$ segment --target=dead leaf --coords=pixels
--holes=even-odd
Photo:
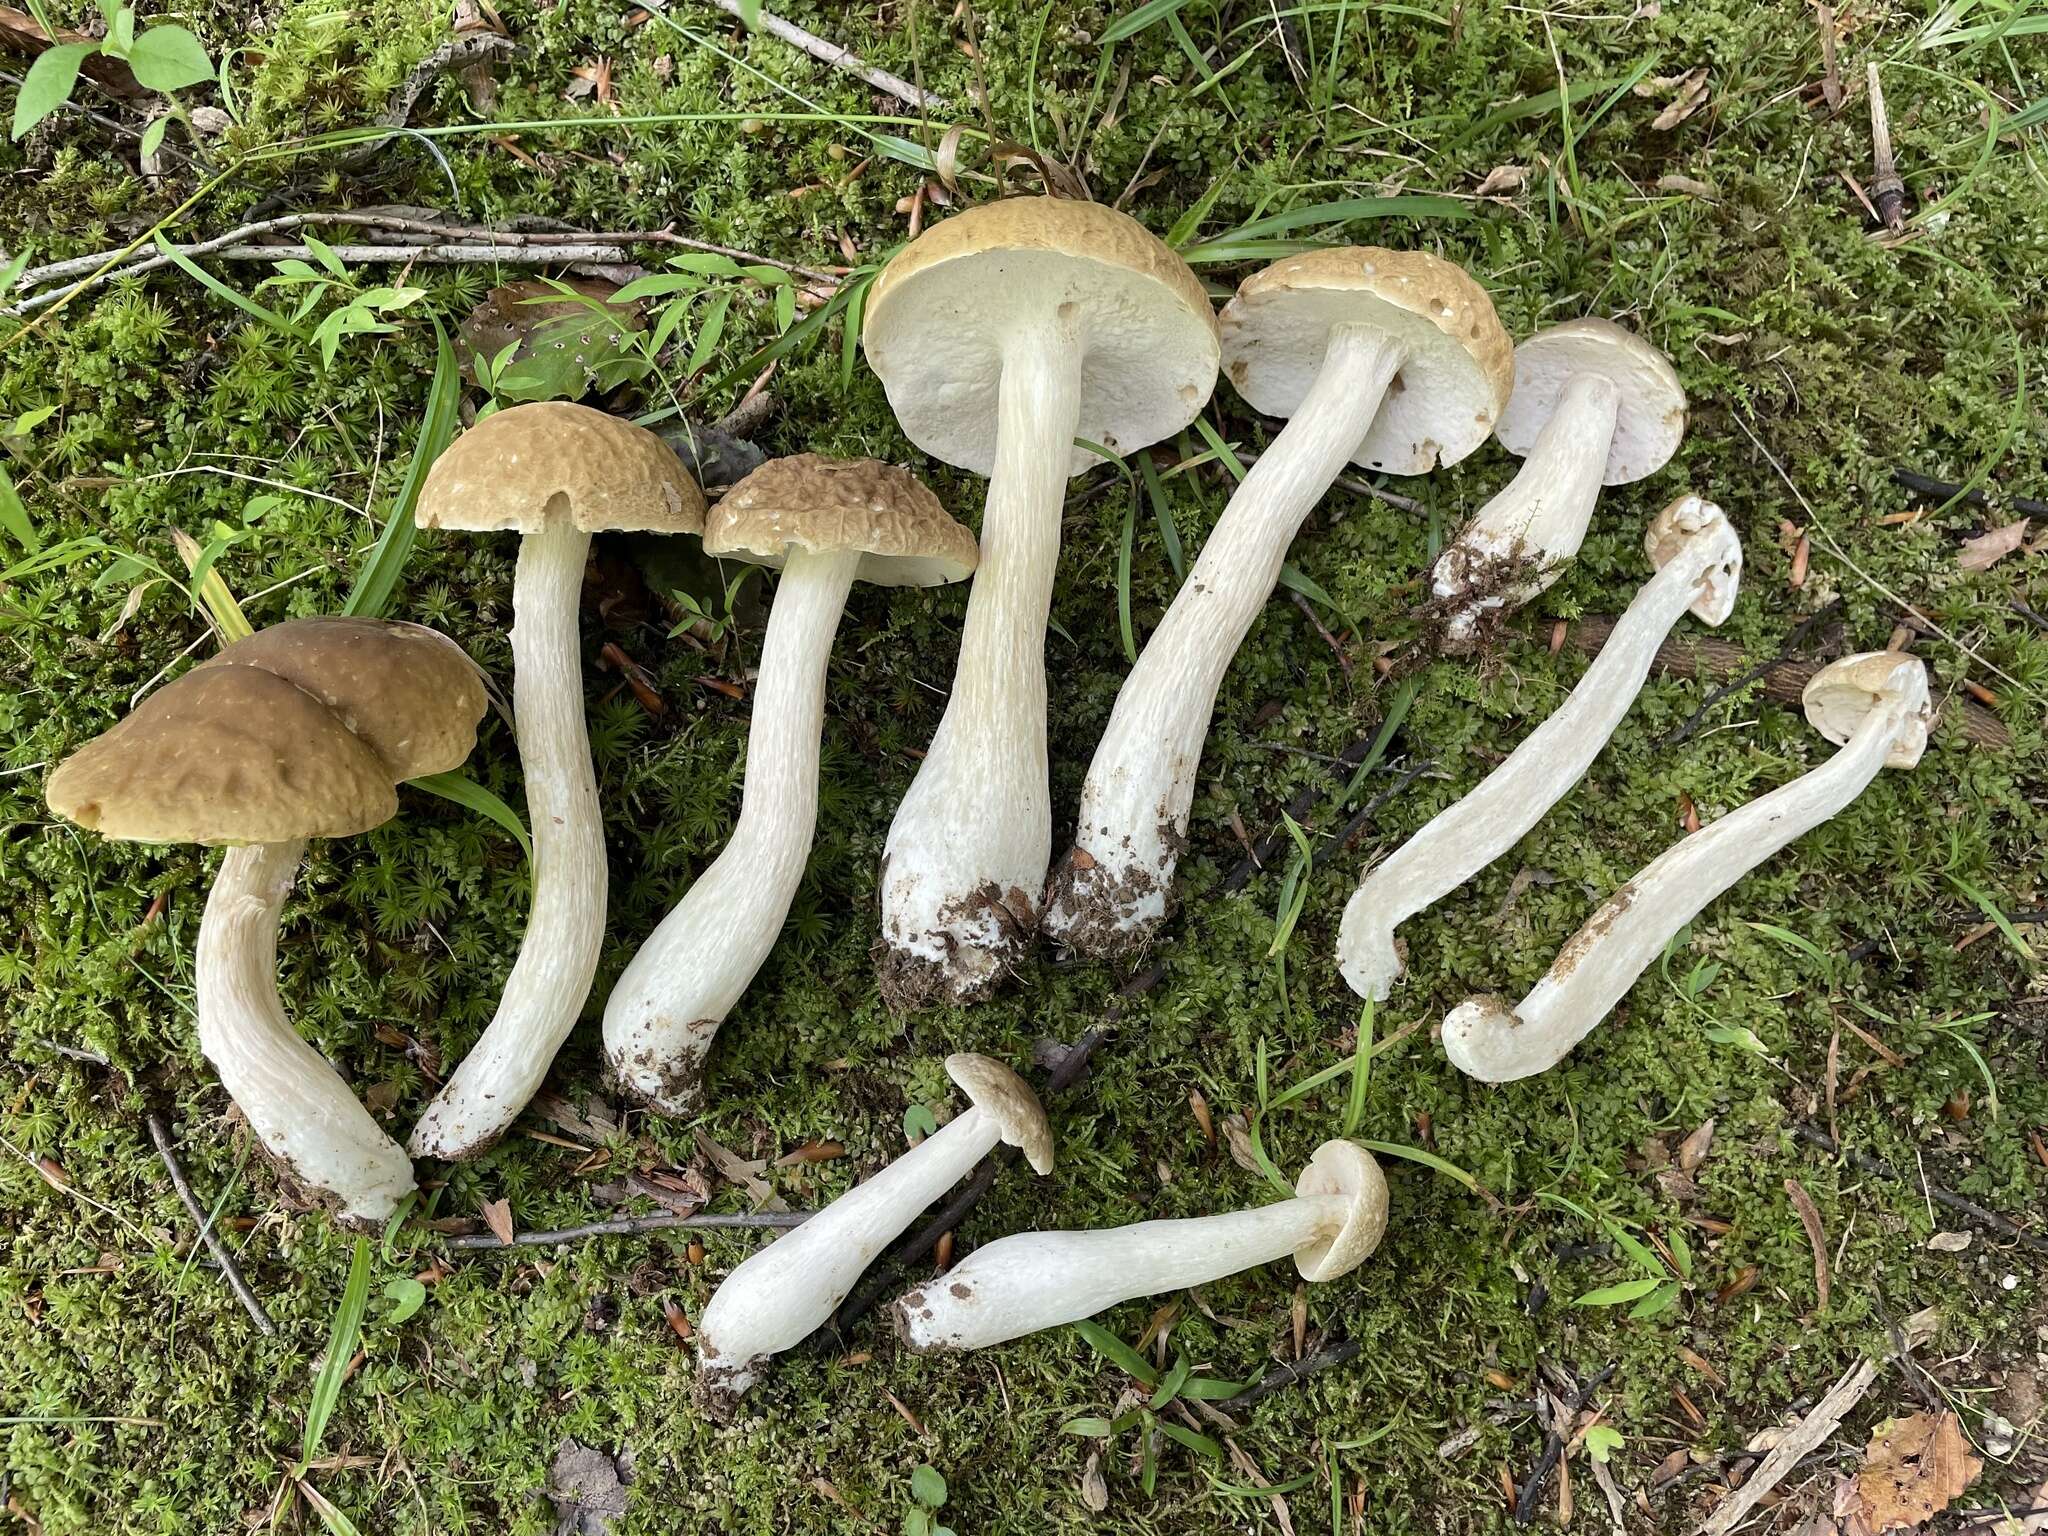
[[[1525,185],[1529,172],[1528,167],[1514,164],[1503,164],[1491,169],[1475,191],[1475,196],[1484,197],[1513,192],[1519,190]]]
[[[1678,1151],[1676,1160],[1679,1170],[1688,1174],[1696,1172],[1703,1164],[1711,1149],[1715,1132],[1716,1120],[1710,1117],[1685,1139]]]
[[[1987,570],[2024,543],[2031,519],[2024,518],[1964,541],[1957,559],[1957,567],[1965,572]]]
[[[1685,121],[1707,104],[1710,86],[1709,74],[1706,66],[1700,66],[1684,76],[1675,91],[1673,100],[1652,120],[1652,131],[1669,131]]]
[[[1651,1482],[1652,1488],[1661,1488],[1676,1478],[1690,1463],[1690,1452],[1686,1447],[1680,1447],[1667,1454],[1653,1471]]]
[[[1856,1484],[1864,1518],[1874,1532],[1920,1526],[1948,1507],[1982,1471],[1982,1462],[1969,1453],[1956,1414],[1946,1410],[1934,1418],[1923,1412],[1882,1423],[1874,1433]]]
[[[1943,1253],[1960,1253],[1969,1249],[1972,1239],[1972,1234],[1966,1231],[1938,1232],[1928,1240],[1926,1247],[1931,1251]]]
[[[1826,1311],[1829,1302],[1830,1280],[1825,1237],[1820,1214],[1811,1196],[1797,1179],[1787,1177],[1784,1188],[1796,1211],[1812,1248],[1815,1283],[1817,1296],[1815,1312]]]
[[[481,1208],[483,1218],[491,1232],[501,1243],[510,1244],[514,1237],[514,1227],[508,1199],[484,1202]]]
[[[699,1128],[693,1133],[697,1146],[727,1180],[745,1188],[757,1209],[774,1210],[788,1209],[786,1204],[760,1176],[767,1166],[764,1160],[745,1160],[720,1145]]]
[[[835,1160],[845,1155],[845,1146],[839,1142],[826,1140],[808,1142],[799,1146],[775,1161],[776,1168],[785,1168],[801,1164],[815,1164]]]
[[[1245,1118],[1242,1114],[1234,1113],[1223,1120],[1223,1131],[1231,1158],[1239,1167],[1249,1172],[1259,1172],[1259,1167],[1252,1151],[1248,1128]]]
[[[1710,183],[1676,173],[1668,173],[1659,177],[1656,186],[1659,191],[1683,194],[1711,201],[1718,200],[1718,193]]]
[[[1102,1470],[1100,1452],[1091,1451],[1084,1466],[1080,1487],[1081,1497],[1086,1508],[1097,1514],[1105,1512],[1109,1504],[1109,1490]]]

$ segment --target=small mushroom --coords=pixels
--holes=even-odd
[[[1221,679],[1278,580],[1289,545],[1306,516],[1348,463],[1409,475],[1457,461],[1484,443],[1507,400],[1513,377],[1512,346],[1484,289],[1458,266],[1426,254],[1354,247],[1290,257],[1248,278],[1221,315],[1227,375],[1249,405],[1288,422],[1233,495],[1173,603],[1123,685],[1086,777],[1077,818],[1076,845],[1054,875],[1044,923],[1053,938],[1084,955],[1110,955],[1143,948],[1168,914],[1179,851],[1185,846],[1197,771]]]
[[[986,1245],[950,1270],[896,1300],[893,1311],[898,1336],[918,1352],[980,1348],[1081,1319],[1132,1298],[1197,1286],[1292,1254],[1302,1278],[1314,1283],[1334,1280],[1354,1269],[1376,1249],[1387,1225],[1388,1193],[1381,1171],[1369,1152],[1349,1140],[1322,1143],[1298,1178],[1296,1198],[1255,1209],[1193,1219],[1151,1221],[1099,1231],[1038,1231],[1019,1233]]]
[[[1842,748],[1827,763],[1744,805],[1669,849],[1616,891],[1573,937],[1518,1007],[1492,996],[1470,998],[1445,1017],[1442,1040],[1452,1064],[1473,1077],[1498,1083],[1535,1075],[1556,1064],[1605,1017],[1680,930],[1743,875],[1849,805],[1885,767],[1912,768],[1923,753],[1933,716],[1924,664],[1900,652],[1872,652],[1845,658],[1826,667],[1807,684],[1802,698],[1809,723]]]
[[[1050,1174],[1054,1158],[1052,1138],[1043,1109],[1027,1084],[1000,1061],[973,1053],[948,1056],[944,1067],[973,1105],[884,1169],[738,1266],[719,1287],[699,1319],[700,1398],[722,1417],[753,1384],[768,1358],[793,1346],[824,1323],[887,1244],[1001,1142],[1020,1148],[1035,1173]]]
[[[1515,349],[1513,394],[1495,432],[1508,451],[1526,460],[1521,471],[1445,546],[1432,572],[1432,607],[1440,617],[1442,644],[1453,652],[1471,648],[1494,624],[1553,584],[1584,542],[1601,486],[1631,483],[1659,470],[1674,454],[1685,432],[1688,404],[1676,373],[1661,351],[1609,321],[1588,317],[1539,332]]]
[[[1337,946],[1345,981],[1361,996],[1384,1001],[1403,968],[1393,935],[1399,924],[1452,892],[1518,842],[1586,772],[1640,692],[1662,640],[1687,609],[1709,625],[1720,625],[1733,609],[1741,566],[1740,542],[1719,506],[1687,494],[1664,509],[1646,531],[1644,550],[1657,569],[1618,621],[1608,642],[1564,703],[1479,785],[1373,869],[1347,903]]]
[[[435,461],[416,508],[420,527],[484,532],[516,529],[521,535],[512,609],[513,701],[533,844],[532,901],[528,926],[493,1019],[411,1133],[413,1155],[456,1160],[477,1156],[494,1144],[537,1090],[588,996],[602,942],[607,896],[606,856],[584,711],[578,617],[587,554],[593,531],[701,532],[705,507],[702,494],[664,443],[641,427],[583,406],[548,401],[501,410],[465,432]]]
[[[888,831],[881,879],[883,996],[897,1009],[982,997],[1024,953],[1036,925],[1051,846],[1043,643],[1058,556],[1065,481],[1102,460],[1076,439],[1124,455],[1186,427],[1210,397],[1218,365],[1217,323],[1201,283],[1175,253],[1128,216],[1096,203],[1020,197],[984,205],[934,225],[895,256],[872,286],[861,341],[907,437],[932,456],[990,478],[980,537],[981,561],[966,611],[954,684],[941,722]]]
[[[872,460],[838,461],[807,454],[772,461],[743,480],[708,514],[705,552],[783,568],[766,629],[753,701],[741,812],[728,845],[637,952],[609,997],[604,1020],[606,1051],[614,1076],[627,1091],[665,1113],[684,1114],[700,1102],[704,1063],[718,1027],[746,989],[778,937],[806,866],[815,830],[826,667],[852,581],[927,586],[964,580],[975,569],[975,539],[912,474]]]
[[[277,936],[281,912],[309,838],[351,836],[381,824],[397,812],[396,782],[455,768],[468,756],[486,700],[475,666],[451,640],[417,625],[361,618],[315,618],[282,623],[239,641],[146,698],[131,714],[59,765],[45,790],[52,811],[111,840],[226,847],[200,926],[195,963],[198,1043],[269,1156],[312,1192],[331,1199],[346,1223],[375,1228],[414,1187],[411,1164],[326,1061],[286,1020],[277,987]]]

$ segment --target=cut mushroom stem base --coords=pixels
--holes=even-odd
[[[595,973],[605,920],[607,885],[603,835],[585,719],[577,620],[590,536],[561,517],[522,535],[513,598],[514,709],[533,846],[531,910],[526,931],[492,1021],[412,1131],[413,1155],[459,1161],[482,1154],[505,1133],[540,1086],[560,1046],[576,1023]]]
[[[1288,548],[1304,520],[1355,453],[1407,351],[1403,342],[1376,327],[1346,325],[1333,328],[1321,370],[1295,413],[1231,498],[1184,584],[1123,685],[1085,781],[1077,821],[1076,847],[1062,862],[1048,891],[1045,927],[1057,941],[1085,955],[1113,955],[1144,947],[1170,911],[1173,877],[1186,834],[1198,767],[1220,682],[1278,579]]]
[[[397,1142],[384,1132],[326,1059],[292,1029],[284,1014],[275,979],[279,919],[305,847],[303,840],[228,849],[209,895],[197,943],[195,967],[198,1042],[269,1157],[310,1192],[334,1202],[344,1223],[365,1230],[376,1230],[414,1188],[413,1168]]]
[[[980,562],[970,592],[952,692],[941,723],[888,831],[881,878],[883,996],[896,1009],[984,996],[1022,955],[1033,936],[1050,852],[1044,641],[1058,555],[1064,486],[1081,408],[1082,345],[1068,318],[1056,312],[1013,335],[1005,348],[999,391],[997,442],[980,537]]]
[[[700,1103],[704,1062],[721,1023],[745,991],[775,943],[806,866],[814,838],[826,675],[838,623],[862,555],[857,550],[817,553],[791,552],[772,602],[753,699],[741,811],[730,842],[637,952],[610,995],[604,1018],[605,1046],[611,1069],[621,1088],[665,1114],[686,1114]]]

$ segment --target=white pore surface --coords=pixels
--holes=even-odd
[[[1631,332],[1603,320],[1586,319],[1557,326],[1531,337],[1516,348],[1514,390],[1496,428],[1500,441],[1515,455],[1527,458],[1542,430],[1555,413],[1569,381],[1581,377],[1601,377],[1614,384],[1620,408],[1604,466],[1604,483],[1614,485],[1640,480],[1668,462],[1683,438],[1687,416],[1686,400],[1675,371],[1661,353]]]
[[[1446,1016],[1442,1038],[1449,1060],[1468,1075],[1495,1083],[1535,1075],[1557,1063],[1610,1012],[1675,933],[1742,876],[1851,803],[1880,772],[1894,743],[1925,707],[1924,675],[1919,699],[1896,698],[1871,711],[1848,742],[1827,763],[1692,834],[1648,865],[1609,899],[1570,942],[1517,1009],[1510,1011],[1496,999],[1469,999]]]
[[[604,927],[607,892],[606,858],[584,712],[577,618],[590,535],[561,518],[522,536],[513,599],[514,706],[533,850],[529,923],[492,1021],[412,1131],[413,1155],[458,1160],[479,1155],[502,1136],[540,1086],[560,1046],[575,1025],[595,973]]]
[[[1257,1209],[1201,1218],[1147,1222],[1109,1230],[1019,1233],[982,1247],[957,1266],[894,1303],[899,1329],[913,1349],[975,1349],[1085,1318],[1124,1300],[1198,1285],[1293,1254],[1302,1245],[1340,1233],[1352,1203],[1339,1195],[1317,1195],[1291,1199]]]
[[[972,1106],[932,1136],[734,1269],[714,1294],[699,1319],[700,1367],[735,1395],[751,1387],[764,1360],[791,1347],[822,1325],[887,1245],[996,1147],[1000,1131],[995,1118]]]
[[[1269,450],[1260,456],[1218,520],[1187,579],[1127,678],[1092,760],[1079,807],[1076,844],[1094,860],[1093,868],[1077,868],[1044,920],[1053,937],[1088,945],[1092,929],[1076,921],[1107,906],[1127,940],[1119,948],[1142,941],[1165,917],[1179,849],[1185,839],[1199,762],[1221,679],[1276,583],[1290,543],[1307,515],[1345,466],[1406,354],[1401,343],[1374,329],[1344,325],[1329,336],[1323,370]]]
[[[1479,786],[1433,820],[1367,876],[1345,907],[1338,945],[1339,965],[1348,984],[1362,997],[1383,1001],[1404,969],[1393,940],[1398,924],[1444,897],[1514,846],[1583,776],[1640,693],[1658,648],[1671,628],[1696,600],[1707,577],[1725,563],[1734,534],[1717,514],[1714,536],[1695,534],[1637,593],[1577,686],[1552,715],[1537,727]]]
[[[413,1169],[402,1148],[382,1130],[327,1060],[293,1030],[284,1015],[276,984],[276,949],[279,918],[305,846],[304,840],[228,849],[207,901],[198,939],[195,964],[198,1039],[202,1050],[266,1150],[311,1190],[334,1197],[345,1220],[355,1225],[381,1224],[414,1187]]]
[[[704,1062],[720,1024],[745,991],[778,938],[813,847],[818,798],[818,770],[827,669],[837,626],[861,556],[858,551],[818,553],[791,552],[773,598],[753,696],[741,813],[727,846],[637,951],[608,998],[603,1025],[607,1057],[617,1080],[634,1095],[668,1114],[682,1114],[700,1102]]]

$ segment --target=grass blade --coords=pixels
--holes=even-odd
[[[1084,1320],[1072,1325],[1077,1334],[1102,1356],[1149,1389],[1155,1387],[1158,1379],[1156,1371],[1132,1348],[1097,1324]]]
[[[442,798],[488,818],[510,833],[519,844],[527,858],[531,861],[533,849],[527,829],[519,815],[497,795],[458,770],[415,778],[407,781],[411,786]]]
[[[161,254],[209,291],[268,326],[304,344],[311,345],[311,334],[270,309],[215,278],[170,244],[159,230],[152,233],[154,243]]]
[[[414,510],[428,472],[454,436],[460,384],[457,361],[450,339],[437,318],[434,322],[437,347],[436,362],[419,436],[410,464],[390,516],[374,544],[342,608],[344,614],[377,617],[388,611],[416,534]]]
[[[356,1239],[349,1275],[333,1322],[322,1365],[308,1407],[303,1438],[300,1477],[315,1458],[327,1426],[339,1400],[349,1362],[353,1357],[369,1295],[372,1247],[368,1238]]]

